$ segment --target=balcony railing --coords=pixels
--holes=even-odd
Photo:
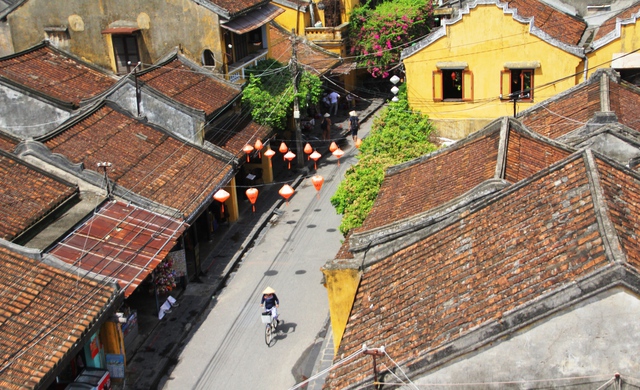
[[[350,23],[346,22],[338,26],[334,27],[305,27],[305,33],[306,37],[311,41],[341,41],[347,38],[347,32],[349,24]]]
[[[229,66],[229,70],[227,76],[230,82],[235,82],[245,79],[245,68],[257,65],[258,61],[262,60],[267,58],[268,51],[269,50],[265,49],[258,52],[252,54],[230,65]]]

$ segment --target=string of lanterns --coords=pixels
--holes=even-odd
[[[283,154],[283,161],[288,161],[288,168],[291,169],[291,161],[297,156],[288,147],[285,142],[281,142],[278,151]],[[308,155],[308,160],[314,160],[314,170],[317,170],[317,161],[323,156],[308,143],[304,147],[303,152]],[[253,146],[249,144],[245,145],[242,150],[246,153],[247,162],[250,162],[250,154],[257,149],[259,158],[264,145],[259,138]],[[221,210],[224,214],[224,203],[230,198],[230,194],[222,188],[213,195],[214,199],[221,203]],[[255,206],[259,193],[257,188],[251,187],[244,192],[252,205],[252,211],[255,212]],[[284,184],[278,193],[283,197],[288,205],[288,201],[295,192],[295,189],[288,184]],[[319,200],[319,194],[324,182],[324,178],[317,174],[310,178],[313,185],[317,192],[317,196]],[[340,165],[340,158],[344,155],[344,151],[339,148],[335,141],[332,141],[329,148],[330,152],[338,159],[338,165]],[[269,159],[270,167],[272,167],[272,157],[277,153],[269,147],[263,154]],[[362,141],[358,138],[355,143],[356,148],[360,147]]]

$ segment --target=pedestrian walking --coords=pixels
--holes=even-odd
[[[329,113],[325,113],[323,121],[321,123],[322,136],[323,140],[330,140],[331,138],[331,124],[332,124]]]
[[[359,119],[355,110],[353,110],[349,112],[349,118],[350,128],[352,139],[355,143],[357,140],[357,135],[359,128]]]
[[[340,97],[340,96],[337,92],[333,91],[329,94],[330,106],[330,113],[334,115],[335,117],[338,113],[338,104]]]

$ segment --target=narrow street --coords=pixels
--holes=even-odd
[[[338,229],[341,219],[329,201],[349,166],[357,161],[353,156],[357,152],[349,136],[343,147],[345,154],[338,165],[337,159],[330,155],[319,161],[317,173],[326,178],[321,191],[317,193],[310,179],[304,179],[288,203],[281,206],[229,279],[225,288],[217,295],[213,306],[178,358],[178,362],[164,382],[164,389],[288,389],[302,379],[296,365],[303,361],[328,320],[328,306],[326,290],[322,284],[321,266],[334,257],[341,245],[343,237]],[[262,290],[268,286],[274,287],[281,302],[280,309],[282,324],[278,327],[279,333],[270,348],[264,342],[264,326],[261,322],[259,306]],[[359,136],[368,134],[371,119],[362,123]]]

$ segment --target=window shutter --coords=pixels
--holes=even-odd
[[[467,69],[462,72],[462,101],[473,101],[474,96],[473,94],[474,90],[473,83],[473,73]]]
[[[503,70],[502,72],[501,70],[500,89],[500,99],[505,100],[509,100],[509,96],[511,92],[510,88],[511,84],[511,71],[509,70]]]
[[[433,83],[432,88],[433,86],[433,100],[434,102],[438,102],[443,101],[443,78],[442,71],[438,70],[437,71],[433,71],[432,81]]]

